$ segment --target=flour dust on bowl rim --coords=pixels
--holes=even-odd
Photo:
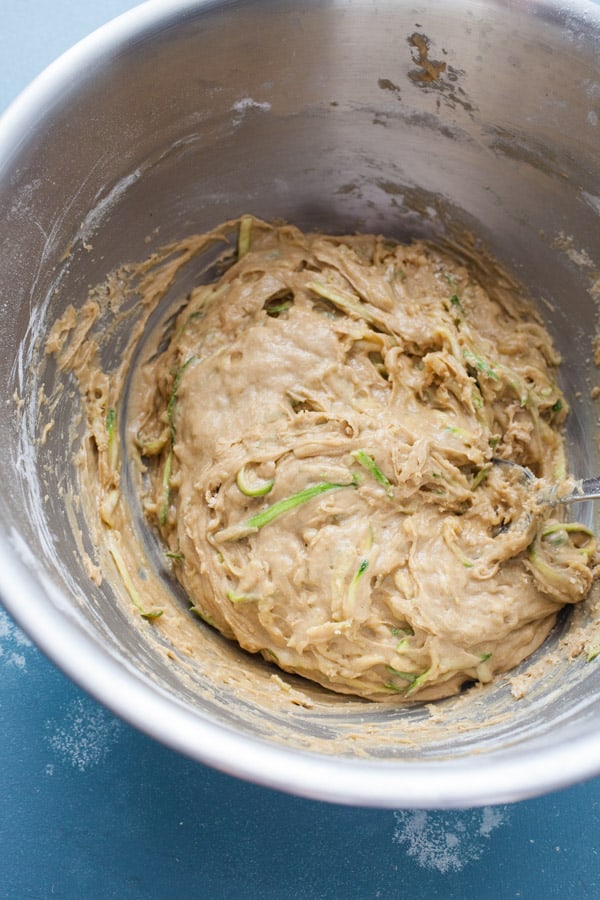
[[[577,476],[599,471],[597,414],[591,390],[598,381],[592,361],[600,281],[600,170],[597,151],[600,110],[600,7],[592,3],[437,1],[423,7],[393,0],[166,2],[151,0],[97,31],[58,60],[19,97],[0,122],[0,364],[5,394],[0,409],[0,594],[7,609],[45,653],[81,686],[131,724],[194,759],[261,784],[317,799],[379,807],[462,807],[513,801],[577,782],[600,773],[600,669],[596,661],[560,652],[561,641],[576,633],[594,636],[595,597],[575,615],[564,615],[545,645],[516,672],[432,706],[393,707],[330,694],[249,656],[198,622],[202,652],[191,658],[185,646],[172,646],[122,599],[113,575],[93,579],[94,535],[78,493],[76,455],[81,412],[77,391],[44,352],[45,336],[70,303],[79,307],[108,273],[156,249],[244,213],[332,233],[359,231],[451,241],[472,233],[540,302],[540,313],[564,359],[562,387],[572,407],[566,433],[570,467]],[[595,528],[596,508],[590,503],[577,514]],[[112,350],[117,358],[126,336],[117,330]],[[511,690],[511,677],[528,690]],[[190,283],[173,286],[184,295]]]

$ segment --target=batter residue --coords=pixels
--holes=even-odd
[[[583,599],[594,578],[596,542],[587,527],[560,521],[557,511],[538,500],[549,485],[566,480],[561,427],[568,409],[556,382],[559,359],[539,319],[508,278],[419,241],[407,246],[376,236],[333,237],[269,225],[247,215],[203,239],[206,244],[237,228],[237,248],[224,258],[220,277],[194,288],[172,323],[159,350],[141,363],[135,381],[130,438],[145,473],[144,509],[165,543],[173,571],[200,617],[245,648],[331,689],[376,700],[430,700],[455,693],[467,681],[485,682],[516,665],[545,639],[561,606]],[[120,576],[129,577],[118,547],[123,521],[114,434],[120,403],[109,382],[88,401],[102,490],[98,508]],[[515,469],[494,463],[500,457],[528,466],[539,479],[534,489]],[[65,332],[76,326],[64,321],[54,330],[50,349],[61,350]],[[150,306],[164,294],[153,284]]]

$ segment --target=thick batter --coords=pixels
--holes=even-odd
[[[568,411],[555,379],[559,360],[539,320],[508,280],[418,242],[406,247],[376,236],[338,237],[306,234],[242,217],[236,253],[216,282],[195,287],[170,330],[167,346],[145,363],[139,375],[135,443],[147,472],[146,514],[164,540],[174,571],[199,616],[246,649],[332,689],[373,699],[428,700],[456,692],[465,681],[486,681],[517,664],[545,639],[562,605],[583,599],[593,580],[595,540],[584,526],[562,524],[538,493],[566,476],[560,428]],[[492,462],[502,457],[528,466],[541,480],[534,491],[517,470]],[[117,490],[109,475],[105,499]],[[110,454],[110,433],[103,449]]]
[[[290,226],[275,227],[248,216],[191,238],[109,276],[78,310],[70,306],[50,332],[46,350],[78,381],[88,417],[82,451],[80,496],[97,549],[89,573],[96,580],[117,575],[132,603],[176,646],[195,654],[188,612],[165,593],[160,577],[148,578],[122,477],[124,448],[136,473],[147,525],[161,535],[166,562],[200,617],[246,649],[338,692],[397,702],[434,699],[457,692],[465,682],[484,682],[517,664],[543,642],[562,606],[585,598],[597,570],[596,540],[584,525],[561,522],[561,513],[540,499],[567,486],[561,430],[568,409],[556,382],[559,359],[542,324],[511,281],[484,257],[458,257],[421,242],[405,246],[374,236],[305,235]],[[208,280],[194,288],[164,329],[148,328],[186,266],[219,244],[226,247]],[[516,468],[498,464],[500,458],[528,466],[538,478],[533,485]],[[111,347],[124,327],[128,338],[117,355]],[[121,449],[126,411],[128,440]]]

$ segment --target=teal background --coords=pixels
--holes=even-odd
[[[284,795],[227,777],[184,758],[136,732],[84,694],[48,662],[0,608],[0,898],[159,900],[163,898],[272,898],[276,900],[354,900],[506,898],[599,898],[600,890],[600,779],[552,795],[509,806],[459,811],[381,811],[329,805]],[[126,0],[0,0],[0,111],[46,65],[86,33],[134,5]]]

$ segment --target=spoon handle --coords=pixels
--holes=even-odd
[[[591,499],[600,498],[600,477],[593,477],[580,480],[572,492],[565,497],[559,498],[559,502],[568,503]]]

